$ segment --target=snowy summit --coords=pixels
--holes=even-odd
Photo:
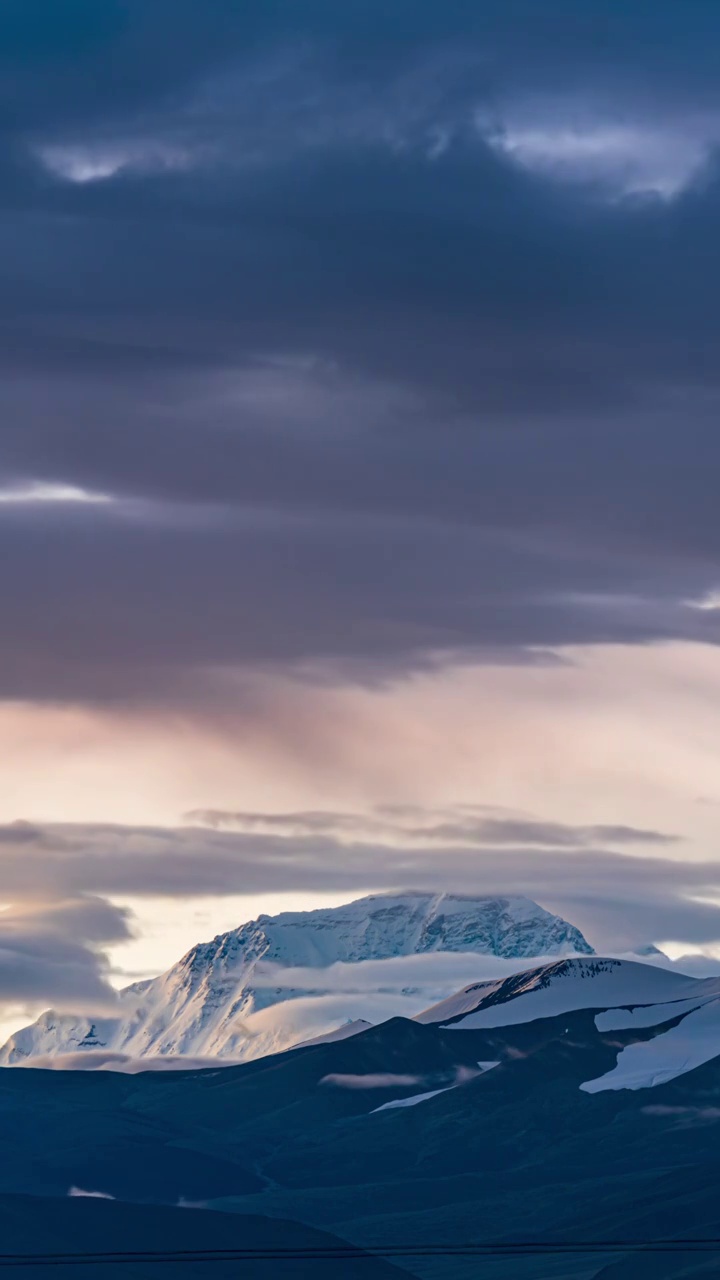
[[[495,897],[411,892],[367,897],[340,907],[262,916],[196,947],[163,975],[125,988],[120,995],[121,1015],[100,1019],[46,1012],[34,1024],[15,1033],[0,1051],[0,1064],[15,1065],[40,1056],[107,1050],[139,1057],[176,1054],[205,1055],[246,1061],[334,1030],[363,1014],[342,995],[319,1001],[317,984],[309,989],[283,977],[283,969],[325,970],[332,966],[438,953],[473,953],[510,960],[542,956],[593,955],[592,948],[574,926],[524,897]]]

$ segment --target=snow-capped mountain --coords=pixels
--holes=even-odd
[[[364,1017],[374,1022],[399,1012],[415,1013],[435,994],[418,986],[400,993],[387,992],[380,981],[374,992],[356,990],[352,981],[339,990],[336,980],[328,981],[332,966],[442,953],[471,953],[510,960],[542,956],[593,955],[592,949],[577,928],[523,897],[480,897],[419,892],[368,897],[341,907],[264,916],[192,949],[164,975],[125,988],[120,994],[120,1014],[110,1018],[75,1017],[47,1011],[36,1023],[15,1033],[0,1051],[0,1064],[13,1065],[41,1056],[110,1049],[136,1057],[173,1054],[205,1055],[245,1061],[333,1031],[339,1026]],[[303,971],[328,971],[327,991],[316,980],[302,985]]]
[[[657,1004],[684,998],[688,994],[703,990],[707,984],[720,990],[720,979],[698,980],[668,969],[626,960],[593,957],[564,959],[499,980],[473,984],[417,1015],[416,1021],[466,1029],[474,1029],[513,1025],[580,1009],[603,1009]]]
[[[415,1016],[417,1022],[466,1031],[508,1027],[583,1010],[595,1010],[595,1024],[598,1032],[640,1030],[648,1035],[623,1047],[612,1070],[579,1086],[587,1093],[655,1087],[686,1073],[720,1055],[720,977],[697,978],[637,962],[598,958],[569,958],[497,981],[473,984]]]

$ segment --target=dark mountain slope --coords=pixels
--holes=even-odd
[[[157,1280],[158,1276],[171,1274],[194,1280],[210,1277],[219,1280],[273,1280],[281,1275],[289,1280],[321,1280],[341,1274],[351,1280],[367,1280],[369,1273],[381,1280],[401,1280],[404,1271],[380,1258],[344,1257],[340,1263],[321,1253],[342,1248],[345,1243],[337,1238],[298,1223],[163,1206],[137,1205],[85,1197],[48,1199],[19,1196],[0,1196],[0,1261],[14,1254],[24,1255],[23,1261],[8,1269],[8,1273],[46,1280],[48,1275],[83,1276],[90,1280],[106,1280],[110,1276],[131,1276],[135,1280]],[[34,1266],[31,1257],[44,1254],[144,1253],[161,1257],[169,1251],[250,1250],[312,1251],[320,1256],[307,1259],[291,1257],[221,1261],[173,1262],[165,1265],[150,1259],[117,1265],[79,1260],[52,1267],[40,1261]]]
[[[483,1262],[483,1280],[584,1280],[623,1262],[622,1242],[720,1235],[720,1058],[654,1088],[585,1092],[579,1086],[612,1070],[624,1046],[649,1042],[683,1021],[680,1013],[657,1026],[599,1032],[592,1009],[505,1027],[459,1031],[397,1019],[345,1041],[317,1045],[236,1067],[201,1072],[128,1075],[7,1070],[0,1073],[0,1117],[5,1159],[0,1166],[0,1189],[64,1197],[72,1184],[156,1207],[174,1206],[181,1197],[248,1214],[303,1221],[362,1244],[454,1245],[459,1241],[606,1241],[609,1253],[592,1257],[512,1258]],[[405,1268],[422,1277],[461,1280],[480,1274],[477,1260],[403,1258]],[[659,1257],[639,1259],[649,1278]],[[378,1110],[435,1091],[421,1102]],[[499,1063],[481,1073],[479,1063]]]

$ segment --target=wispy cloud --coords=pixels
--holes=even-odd
[[[38,1069],[62,1071],[106,1071],[133,1074],[144,1072],[164,1072],[171,1071],[220,1069],[234,1065],[231,1057],[222,1059],[183,1054],[137,1058],[119,1052],[98,1050],[86,1050],[73,1053],[39,1055],[17,1066]],[[74,1194],[89,1194],[78,1191]]]
[[[642,1115],[652,1116],[664,1119],[677,1119],[679,1127],[691,1127],[698,1125],[717,1123],[720,1119],[720,1108],[710,1106],[672,1105],[658,1104],[641,1107]]]
[[[53,144],[39,147],[37,153],[40,160],[54,174],[76,184],[98,183],[124,174],[147,175],[178,172],[192,168],[196,162],[192,154],[183,148],[141,138],[137,140],[99,142],[84,144]]]
[[[526,109],[512,110],[499,122],[480,112],[477,127],[493,149],[524,169],[563,182],[595,185],[611,198],[654,195],[670,201],[684,192],[705,172],[720,141],[720,115],[707,119],[664,122],[656,118],[631,120],[624,116],[583,114],[583,106],[573,101],[544,105],[536,102]]]
[[[86,489],[70,484],[41,481],[35,481],[0,488],[0,504],[17,505],[56,504],[104,504],[112,501],[111,495]]]
[[[389,843],[448,846],[489,845],[494,847],[526,845],[553,848],[573,848],[621,845],[660,845],[677,843],[680,837],[662,832],[622,825],[573,826],[569,824],[545,822],[518,814],[499,813],[485,806],[461,804],[440,811],[406,806],[403,811],[381,806],[368,813],[341,813],[326,811],[303,811],[281,814],[212,810],[192,810],[185,815],[187,823],[219,830],[283,834],[287,836],[327,836],[342,842],[379,839]]]
[[[371,1089],[382,1089],[398,1087],[409,1087],[423,1084],[423,1078],[414,1075],[385,1072],[381,1073],[354,1074],[332,1073],[325,1076],[320,1080],[320,1084],[333,1087],[357,1090]]]

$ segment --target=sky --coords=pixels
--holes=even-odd
[[[526,893],[577,923],[601,951],[650,943],[720,955],[720,522],[718,518],[720,275],[715,236],[720,208],[720,12],[703,1],[470,1],[284,0],[4,0],[0,49],[0,831],[0,1025],[43,1008],[105,1008],[118,981],[164,968],[192,943],[265,910],[340,902],[369,891],[407,887]]]

